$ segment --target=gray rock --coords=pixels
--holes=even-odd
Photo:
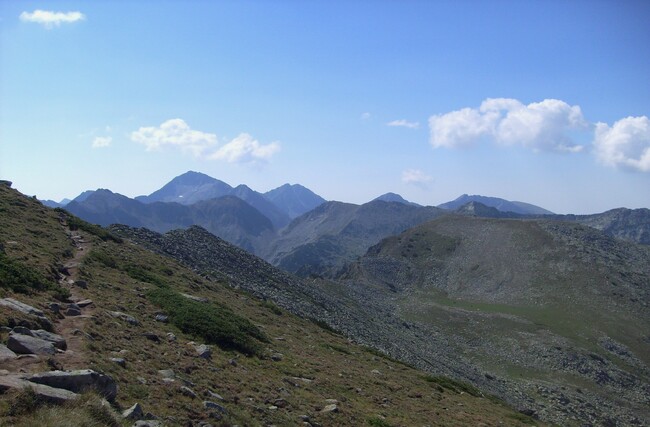
[[[76,303],[79,307],[83,308],[92,304],[93,304],[93,301],[89,299],[86,299],[84,300],[79,301]]]
[[[4,298],[0,300],[0,305],[19,312],[37,317],[40,324],[43,328],[50,330],[53,328],[51,321],[46,317],[42,311],[12,298]]]
[[[154,320],[156,321],[164,323],[168,323],[169,319],[169,316],[162,314],[156,314]]]
[[[34,335],[31,330],[23,326],[16,326],[10,331],[16,334],[28,335],[29,336],[34,336]]]
[[[22,389],[28,387],[32,389],[40,399],[47,403],[56,404],[62,404],[69,400],[76,398],[77,394],[68,390],[52,387],[45,385],[33,383],[26,380],[15,375],[0,375],[0,394],[10,389]]]
[[[27,335],[10,333],[7,344],[7,347],[14,352],[18,354],[52,355],[56,353],[56,350],[53,343],[49,341]]]
[[[87,289],[88,287],[88,285],[86,281],[84,280],[76,280],[74,283],[74,285],[83,289]]]
[[[196,398],[197,396],[197,395],[193,390],[186,386],[181,386],[180,389],[181,393],[186,396],[193,398]]]
[[[175,342],[177,339],[176,335],[170,332],[169,332],[166,334],[168,341],[173,342]]]
[[[75,305],[70,305],[65,312],[65,315],[68,316],[79,316],[81,315],[81,311],[79,307]]]
[[[53,312],[58,314],[60,312],[61,306],[60,304],[55,302],[52,302],[48,304],[48,308]]]
[[[158,372],[163,378],[174,379],[175,377],[175,373],[173,370],[169,369],[165,369],[163,370],[159,370]]]
[[[144,412],[140,404],[136,403],[131,407],[122,412],[122,416],[124,419],[131,420],[139,420],[143,418],[144,418]]]
[[[16,358],[17,357],[16,353],[15,353],[4,345],[0,343],[0,361]]]
[[[57,388],[62,388],[77,393],[85,390],[92,389],[105,398],[110,402],[114,401],[117,394],[117,386],[114,380],[110,376],[88,369],[83,370],[69,371],[55,371],[39,373],[33,375],[28,378],[31,382],[42,384]]]
[[[110,358],[110,362],[111,361],[122,367],[126,367],[126,362],[124,358]]]
[[[45,331],[46,330],[37,330],[31,331],[32,335],[37,338],[43,339],[43,340],[52,342],[56,348],[60,349],[65,351],[67,348],[67,344],[65,338],[60,335]]]
[[[0,306],[4,306],[14,310],[19,311],[26,314],[34,315],[38,317],[45,317],[44,313],[40,310],[28,305],[16,300],[12,298],[4,298],[0,300]]]
[[[271,360],[276,361],[276,362],[279,361],[283,360],[283,355],[280,353],[273,353],[271,356]]]
[[[209,397],[223,401],[225,399],[220,395],[210,390],[206,390],[204,394]]]
[[[199,357],[205,359],[210,359],[212,356],[212,352],[210,347],[204,344],[203,344],[196,346],[196,351]]]
[[[339,409],[337,405],[335,404],[331,404],[326,406],[321,410],[321,413],[335,413],[339,412]]]
[[[117,311],[109,311],[108,313],[113,317],[123,320],[130,324],[135,326],[139,325],[139,321],[132,316],[129,315],[125,313]]]
[[[216,410],[223,413],[227,413],[227,412],[226,408],[219,404],[211,401],[204,401],[203,404],[204,408],[207,409],[212,410]]]
[[[142,335],[149,340],[159,343],[160,341],[160,337],[154,333],[150,332],[146,332],[142,334]]]
[[[194,296],[189,294],[181,293],[182,296],[193,301],[199,302],[206,303],[209,301],[208,299],[204,297],[200,297]]]
[[[132,427],[161,427],[163,426],[162,422],[161,422],[157,420],[139,420],[134,423]]]

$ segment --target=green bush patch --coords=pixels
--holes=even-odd
[[[0,287],[9,289],[15,292],[26,294],[35,291],[39,291],[47,289],[52,286],[40,273],[16,260],[11,259],[4,253],[0,251]]]
[[[225,350],[236,350],[248,355],[260,355],[262,348],[259,341],[268,342],[267,336],[248,320],[235,314],[228,307],[218,304],[193,301],[166,287],[161,287],[147,293],[153,303],[161,307],[169,314],[171,323],[185,333],[202,339],[208,344],[215,344]]]
[[[435,376],[427,375],[423,377],[425,381],[436,384],[442,387],[442,388],[450,390],[460,394],[461,393],[465,393],[477,397],[484,397],[483,393],[478,389],[470,384],[454,380],[446,377],[440,376]]]

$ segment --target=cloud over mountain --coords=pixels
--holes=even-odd
[[[48,11],[38,9],[31,12],[22,12],[19,17],[21,21],[41,24],[47,29],[51,29],[59,26],[63,23],[72,23],[83,20],[85,19],[85,15],[79,11],[63,12]]]
[[[645,116],[624,118],[614,123],[611,127],[605,123],[596,123],[594,146],[596,155],[600,162],[609,166],[626,168],[643,172],[650,172],[650,119]]]
[[[140,127],[138,130],[131,133],[131,139],[135,142],[145,145],[147,151],[153,151],[158,150],[165,146],[174,146],[190,152],[198,157],[208,148],[217,143],[217,138],[215,134],[192,130],[184,120],[179,118],[167,120],[158,127]]]
[[[407,169],[402,172],[402,182],[409,184],[420,185],[424,185],[432,181],[433,179],[432,177],[427,175],[420,170],[416,169]]]
[[[516,99],[504,98],[489,98],[482,102],[479,108],[465,108],[444,114],[434,115],[429,118],[430,142],[434,148],[471,146],[483,140],[495,142],[502,145],[520,145],[539,151],[579,152],[584,148],[572,139],[572,133],[587,129],[589,125],[583,117],[580,106],[572,106],[561,100],[549,99],[526,105]]]
[[[238,136],[228,143],[222,146],[208,157],[211,159],[224,160],[230,163],[252,162],[258,160],[267,160],[281,149],[278,142],[274,142],[264,145],[261,144],[248,133],[243,133]]]
[[[145,145],[147,151],[155,151],[167,146],[179,148],[185,152],[189,152],[196,157],[212,160],[222,160],[232,163],[242,163],[269,160],[280,148],[280,143],[274,142],[264,145],[247,133],[242,133],[232,140],[220,146],[216,134],[194,130],[181,118],[166,120],[158,127],[142,127],[131,133],[131,141]]]

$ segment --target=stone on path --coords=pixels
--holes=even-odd
[[[18,354],[52,355],[56,353],[56,350],[53,342],[27,335],[12,333],[9,336],[7,344],[8,349]]]

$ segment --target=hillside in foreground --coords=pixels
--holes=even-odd
[[[244,425],[362,425],[381,426],[414,425],[528,425],[535,422],[468,385],[441,377],[431,376],[393,360],[370,348],[355,345],[341,335],[229,286],[227,274],[200,275],[176,261],[90,225],[62,211],[49,209],[5,186],[0,186],[1,301],[15,301],[32,306],[31,315],[4,304],[0,308],[2,370],[0,376],[0,425],[134,425],[136,417],[154,419],[149,425]],[[64,405],[47,405],[11,384],[24,384],[25,379],[37,391],[46,387],[34,385],[38,378],[50,378],[45,372],[64,372],[91,368],[102,380],[88,385],[113,403],[103,407],[93,392],[79,398],[53,385]],[[13,355],[3,347],[30,334],[56,339],[40,331],[45,329],[66,341],[41,345],[34,355]],[[124,420],[119,413],[137,403],[141,405],[143,412]],[[87,388],[77,382],[75,392]]]

